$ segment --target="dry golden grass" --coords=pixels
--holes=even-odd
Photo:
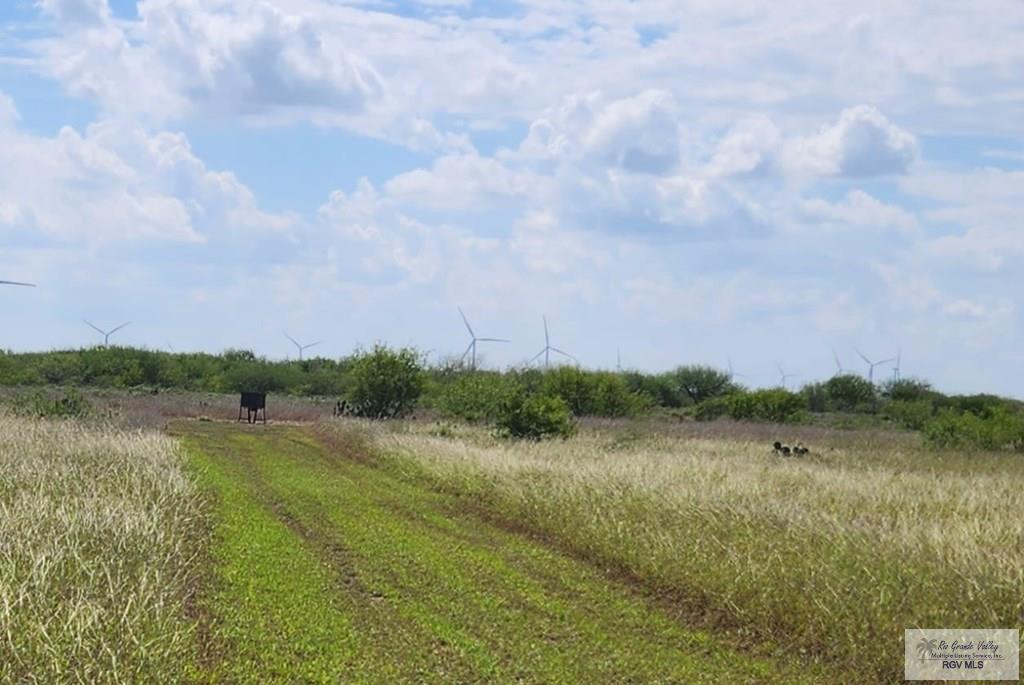
[[[549,538],[668,596],[693,618],[728,628],[752,639],[843,667],[865,682],[898,679],[901,675],[904,627],[1020,627],[1024,619],[1024,460],[1012,455],[933,453],[896,443],[882,448],[874,435],[861,445],[849,435],[800,459],[775,457],[766,441],[696,438],[618,427],[589,427],[573,440],[538,443],[501,443],[479,429],[457,428],[441,436],[422,424],[367,428],[382,455],[444,489],[464,495],[484,512]]]
[[[183,472],[181,456],[174,440],[156,433],[120,431],[77,423],[28,420],[0,414],[0,682],[175,682],[181,680],[183,667],[194,659],[194,621],[189,620],[186,604],[196,578],[200,508],[193,485]]]

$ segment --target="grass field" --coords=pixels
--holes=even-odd
[[[783,683],[820,682],[821,673],[798,669],[792,663],[736,651],[706,633],[684,627],[673,614],[586,563],[476,517],[460,498],[437,492],[370,463],[356,435],[337,436],[328,450],[303,427],[234,428],[210,423],[177,424],[205,490],[213,497],[215,525],[208,591],[203,595],[205,647],[196,679],[214,682],[516,683]]]
[[[508,443],[470,427],[333,420],[312,424],[252,426],[206,421],[175,421],[169,436],[73,422],[27,420],[0,414],[0,682],[389,683],[873,683],[901,680],[904,627],[1021,627],[1024,615],[1024,463],[1010,455],[921,452],[899,434],[807,431],[814,450],[805,460],[782,460],[770,453],[761,426],[734,424],[696,427],[594,421],[568,442]]]
[[[202,524],[196,488],[185,474],[182,454],[172,439],[153,433],[131,433],[68,422],[48,422],[19,419],[0,414],[0,683],[108,683],[177,682],[183,664],[194,661],[197,646],[189,606],[198,576]]]
[[[772,454],[768,442],[726,437],[696,439],[653,432],[591,428],[568,442],[506,443],[476,429],[401,424],[373,427],[369,435],[386,468],[456,497],[492,521],[529,532],[597,566],[617,569],[624,577],[683,611],[689,623],[725,630],[758,645],[829,664],[844,673],[843,682],[890,682],[902,679],[904,628],[944,626],[1021,627],[1024,617],[1024,462],[1014,455],[934,453],[902,446],[898,439],[884,448],[873,433],[860,445],[849,432],[832,447],[821,445],[809,458],[784,460]],[[343,434],[354,429],[332,423],[329,429]]]

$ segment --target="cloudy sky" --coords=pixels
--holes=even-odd
[[[834,372],[833,348],[846,368],[863,369],[854,347],[877,359],[903,351],[903,374],[930,377],[941,389],[1024,395],[1024,40],[1024,4],[1016,0],[867,2],[708,0],[421,0],[6,0],[0,4],[0,279],[36,281],[38,289],[0,288],[0,347],[18,350],[87,345],[97,340],[81,318],[106,328],[132,320],[114,339],[126,344],[184,350],[245,346],[273,358],[296,354],[282,330],[301,340],[326,340],[318,351],[333,357],[378,340],[443,355],[460,354],[467,341],[456,307],[461,305],[480,335],[512,338],[513,344],[486,348],[489,365],[521,363],[543,346],[542,315],[547,314],[554,343],[592,367],[626,366],[654,370],[691,362],[733,366],[750,385],[776,384],[779,364],[799,382]]]

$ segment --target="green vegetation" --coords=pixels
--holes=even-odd
[[[393,350],[377,344],[371,351],[357,352],[350,364],[350,396],[356,415],[372,418],[391,418],[404,416],[412,411],[423,389],[424,375],[419,356],[414,350],[408,349]]]
[[[499,433],[503,436],[518,439],[540,440],[546,437],[556,437],[567,438],[575,432],[575,425],[569,408],[565,401],[558,396],[529,395],[524,392],[519,392],[504,400],[500,406],[495,423]]]
[[[869,683],[900,681],[903,673],[903,629],[910,625],[1018,626],[1024,618],[1024,535],[1019,520],[1024,501],[1024,461],[1015,455],[938,453],[880,445],[867,433],[864,442],[842,442],[798,460],[773,456],[769,444],[727,439],[697,439],[617,429],[585,429],[568,441],[507,444],[467,427],[444,435],[422,429],[372,426],[377,456],[391,469],[469,503],[484,515],[533,534],[601,567],[613,569],[675,606],[688,621],[732,631],[841,670],[820,682]]]
[[[733,650],[704,632],[687,629],[669,607],[647,600],[625,582],[614,580],[587,564],[478,517],[470,500],[430,490],[423,482],[370,457],[361,434],[337,428],[324,436],[329,450],[302,428],[278,426],[257,429],[204,423],[177,424],[214,509],[210,579],[200,598],[207,637],[194,679],[205,682],[511,683],[716,682],[759,683],[822,682],[821,669],[800,670],[790,661]]]
[[[424,367],[420,355],[412,349],[393,350],[380,345],[339,360],[318,358],[299,361],[269,361],[244,350],[229,350],[219,355],[177,354],[128,348],[103,348],[19,354],[0,352],[0,386],[48,386],[144,389],[154,392],[180,390],[222,393],[246,390],[344,399],[356,415],[374,418],[398,417],[424,407],[448,418],[492,425],[511,437],[508,408],[522,395],[537,399],[530,404],[536,410],[550,398],[559,398],[574,416],[621,418],[659,412],[706,421],[727,417],[735,420],[789,423],[809,422],[838,427],[892,426],[922,432],[926,445],[964,449],[1024,450],[1002,425],[1024,421],[1023,403],[990,395],[943,395],[919,378],[888,380],[876,386],[856,374],[841,374],[823,382],[808,383],[796,393],[780,388],[752,391],[735,384],[725,372],[701,365],[681,366],[667,373],[611,372],[563,366],[550,369],[514,368],[503,371],[478,371],[459,366]],[[29,407],[23,400],[17,411],[42,416],[71,416],[88,409],[80,403],[58,405],[41,396]]]
[[[31,420],[0,414],[0,682],[9,683],[167,683],[180,681],[182,665],[193,662],[196,654],[195,622],[191,619],[202,533],[200,504],[193,483],[185,477],[182,457],[172,439],[153,433],[129,433],[72,422]]]

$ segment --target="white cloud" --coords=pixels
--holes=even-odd
[[[782,136],[775,124],[765,116],[754,116],[745,118],[733,126],[717,145],[711,160],[708,165],[708,173],[713,176],[758,175],[769,173],[776,170],[777,160],[782,144]]]
[[[115,241],[150,240],[200,242],[228,230],[282,231],[291,224],[291,217],[267,214],[258,209],[254,195],[230,173],[211,171],[193,154],[184,135],[164,132],[151,134],[137,126],[107,121],[90,125],[84,135],[67,126],[54,138],[41,137],[9,129],[0,131],[0,205],[5,224],[54,240],[88,244]]]
[[[508,199],[517,199],[521,201],[529,195],[537,181],[532,173],[512,169],[493,158],[479,156],[474,150],[467,153],[448,155],[436,159],[431,169],[419,169],[401,174],[390,179],[384,186],[385,191],[398,200],[422,207],[445,210],[495,209]]]
[[[309,15],[285,11],[271,2],[201,2],[197,0],[148,0],[138,5],[138,22],[105,23],[98,29],[70,26],[64,38],[41,41],[43,68],[66,84],[72,94],[98,101],[107,110],[125,113],[140,112],[158,121],[192,114],[289,118],[289,112],[299,112],[299,116],[341,117],[359,115],[384,96],[384,84],[371,65]],[[60,6],[82,5],[65,0]]]
[[[874,107],[859,105],[842,112],[836,124],[823,127],[818,134],[789,141],[784,152],[786,165],[795,172],[826,176],[863,177],[905,173],[917,156],[917,144],[913,135],[893,124]]]
[[[977,226],[969,229],[961,235],[942,236],[927,243],[925,249],[926,254],[940,259],[947,264],[971,267],[987,271],[996,271],[1006,266],[1008,262],[1015,264],[1024,254],[1024,239],[1019,228],[1004,229],[987,226]]]
[[[797,208],[797,217],[800,221],[836,230],[847,229],[851,230],[877,232],[893,231],[914,236],[919,230],[919,223],[913,214],[896,205],[889,205],[878,200],[864,191],[855,189],[848,192],[844,199],[836,203],[831,203],[823,199],[815,198],[801,201]]]

